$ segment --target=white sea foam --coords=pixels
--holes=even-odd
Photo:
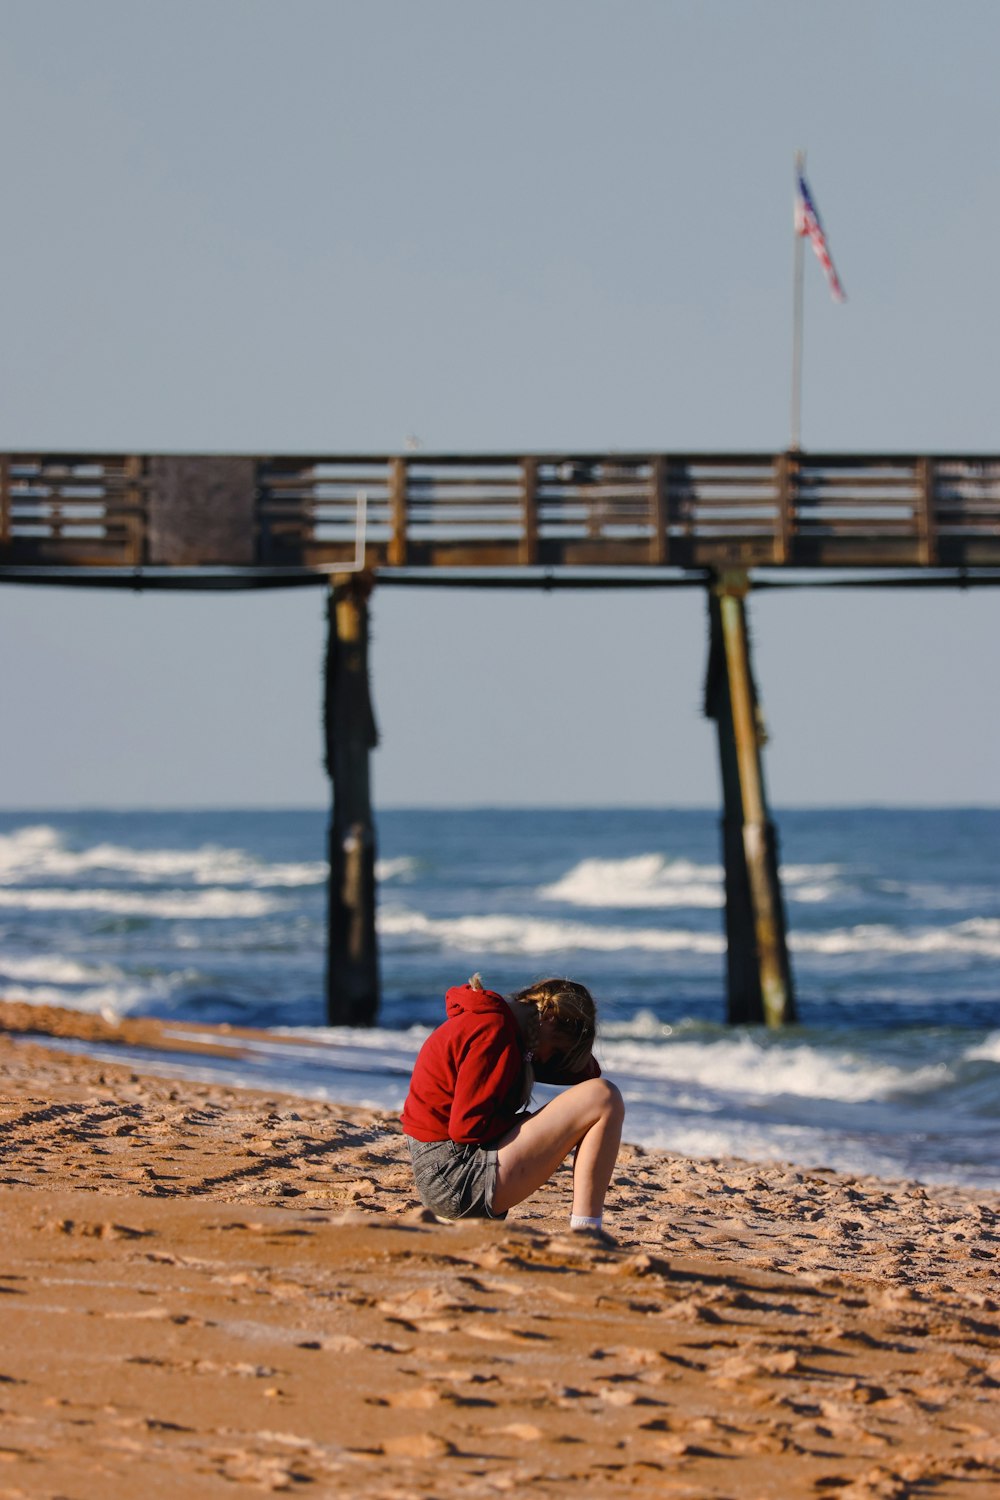
[[[142,894],[128,891],[93,889],[88,890],[0,888],[0,908],[40,911],[100,912],[129,917],[146,917],[170,919],[213,920],[262,917],[283,909],[280,901],[257,892],[211,889]]]
[[[981,1043],[967,1050],[965,1054],[966,1059],[970,1061],[988,1061],[1000,1064],[1000,1032],[993,1032]]]
[[[742,1119],[729,1121],[719,1118],[709,1125],[659,1118],[647,1112],[629,1110],[630,1128],[638,1145],[695,1159],[735,1158],[755,1162],[792,1162],[802,1168],[831,1168],[847,1174],[875,1174],[889,1181],[906,1175],[906,1166],[888,1150],[879,1151],[875,1142],[860,1143],[835,1131],[799,1126],[764,1124],[756,1126]],[[923,1180],[935,1181],[934,1172],[924,1173]],[[940,1180],[954,1180],[953,1173],[946,1173]]]
[[[121,970],[111,965],[89,965],[56,956],[17,957],[0,954],[0,998],[42,1005],[49,1004],[102,1014],[110,1018],[121,1015],[147,1004],[153,991],[148,984],[129,983]],[[162,982],[155,987],[158,993],[164,988]]]
[[[882,924],[863,925],[817,933],[790,933],[789,946],[796,952],[836,956],[858,954],[927,955],[958,954],[985,957],[1000,957],[1000,918],[973,918],[951,926],[902,930]]]
[[[786,902],[793,902],[803,904],[817,904],[829,901],[843,894],[843,888],[834,882],[817,882],[795,886],[791,886],[784,882],[784,895]]]
[[[669,859],[661,854],[651,853],[620,859],[585,858],[556,881],[539,889],[540,898],[584,907],[605,908],[719,908],[724,904],[723,869],[719,864],[694,862],[686,859]],[[791,865],[781,868],[786,900],[813,903],[825,901],[838,892],[839,866],[831,864]]]
[[[41,879],[74,879],[99,873],[125,875],[145,884],[184,880],[203,886],[298,887],[322,883],[326,879],[327,865],[321,861],[264,864],[240,850],[205,845],[193,850],[152,849],[139,850],[104,842],[77,853],[66,849],[56,828],[37,824],[0,837],[0,886]]]
[[[324,884],[329,873],[326,861],[265,863],[239,850],[206,845],[194,850],[137,850],[104,842],[79,853],[68,852],[54,839],[33,838],[20,843],[17,836],[7,842],[15,847],[0,851],[0,883],[43,878],[71,879],[93,875],[126,875],[143,884],[185,880],[197,885],[243,886],[256,889],[305,887]],[[411,878],[418,862],[405,856],[376,861],[376,877],[383,882]]]
[[[919,1065],[909,1069],[874,1059],[805,1044],[769,1045],[744,1035],[704,1042],[677,1038],[658,1046],[645,1039],[615,1041],[606,1035],[602,1043],[602,1056],[611,1071],[642,1079],[671,1080],[685,1087],[700,1086],[720,1095],[763,1098],[783,1095],[857,1103],[907,1095],[921,1095],[950,1081],[952,1074],[947,1064]]]
[[[996,888],[983,884],[945,884],[937,882],[904,882],[892,880],[879,880],[878,889],[888,894],[901,896],[909,903],[919,908],[945,911],[974,910],[996,901]]]
[[[410,856],[396,856],[398,857],[380,859],[376,860],[376,877],[379,882],[386,883],[393,880],[404,881],[413,878],[417,871],[418,861]]]
[[[0,835],[0,879],[5,879],[10,871],[18,871],[36,860],[43,859],[52,851],[60,847],[59,835],[55,829],[47,825],[29,825],[10,834]]]
[[[634,929],[510,915],[474,916],[438,919],[400,908],[388,908],[379,913],[379,929],[383,936],[420,939],[460,951],[517,954],[540,954],[569,950],[612,952],[629,949],[646,951],[721,954],[725,946],[721,934],[698,933],[681,929]]]
[[[557,881],[540,889],[539,894],[542,898],[585,907],[720,907],[723,901],[721,868],[680,859],[670,860],[659,854],[645,854],[625,859],[585,858]]]
[[[148,1009],[152,994],[148,987],[137,985],[120,985],[98,986],[85,990],[66,990],[44,985],[34,986],[6,985],[2,986],[2,1000],[19,1001],[37,1005],[52,1005],[92,1014],[99,1014],[109,1021],[136,1011],[140,1013]]]
[[[420,939],[461,951],[538,954],[567,950],[612,952],[629,950],[666,953],[721,954],[726,950],[722,933],[699,932],[679,927],[637,928],[528,916],[492,914],[438,919],[397,906],[382,910],[378,924],[384,937]],[[1000,957],[1000,919],[975,918],[949,927],[906,931],[876,924],[812,933],[791,931],[788,944],[795,953],[830,957],[858,955]]]
[[[98,980],[111,981],[121,977],[121,971],[109,965],[92,966],[55,956],[15,957],[0,953],[0,980],[18,980],[23,982],[54,985],[73,985],[88,984]],[[10,990],[8,985],[3,992],[9,999]]]
[[[643,1010],[634,1014],[628,1021],[601,1021],[601,1034],[603,1038],[626,1038],[632,1041],[663,1041],[675,1035],[676,1028],[669,1023],[659,1020],[652,1011]]]
[[[781,864],[780,873],[783,883],[793,885],[806,884],[813,881],[828,882],[837,880],[843,875],[843,867],[835,863],[809,863],[805,864]]]
[[[289,887],[301,887],[324,884],[328,875],[328,864],[322,861],[310,861],[296,863],[256,865],[249,870],[245,878],[247,883],[256,888]],[[204,883],[212,883],[207,876]],[[203,883],[200,875],[197,882]],[[234,879],[232,883],[240,883]]]

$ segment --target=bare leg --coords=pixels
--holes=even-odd
[[[499,1144],[497,1184],[491,1208],[502,1213],[525,1199],[550,1178],[562,1161],[577,1147],[574,1169],[573,1214],[599,1218],[617,1157],[624,1117],[624,1105],[618,1087],[604,1079],[592,1079],[567,1089],[533,1115],[518,1123]]]

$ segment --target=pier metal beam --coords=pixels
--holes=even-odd
[[[329,838],[328,944],[327,955],[327,1017],[329,1024],[374,1025],[379,1002],[379,972],[376,930],[375,835],[370,786],[370,753],[378,741],[370,690],[368,662],[370,574],[334,575],[329,592],[324,715],[326,767],[332,781],[333,794]]]
[[[744,571],[717,575],[709,591],[710,647],[705,700],[705,714],[717,722],[724,807],[722,826],[725,878],[728,985],[728,1019],[734,1023],[760,1023],[776,1026],[795,1022],[795,1002],[787,949],[785,919],[778,870],[777,834],[768,812],[761,754],[765,734],[752,672],[745,603],[750,581]]]

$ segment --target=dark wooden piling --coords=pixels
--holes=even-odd
[[[335,575],[329,592],[324,721],[327,771],[331,778],[333,792],[329,839],[329,873],[327,991],[327,1017],[329,1024],[375,1025],[380,998],[376,929],[375,832],[371,801],[370,754],[378,740],[370,689],[368,661],[370,574]]]
[[[745,605],[749,584],[746,573],[719,574],[709,591],[710,647],[704,711],[717,723],[723,796],[722,840],[725,870],[728,1000],[728,1019],[734,1023],[788,1024],[795,1020],[795,1002],[787,948],[785,919],[778,870],[777,834],[768,812],[761,754],[764,732],[752,671]]]

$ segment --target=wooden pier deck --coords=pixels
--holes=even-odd
[[[322,455],[184,455],[11,452],[0,454],[0,578],[112,585],[123,571],[129,584],[252,587],[316,581],[354,558],[357,493],[366,494],[365,563],[389,583],[408,570],[442,570],[502,573],[530,584],[529,570],[612,570],[639,578],[653,569],[701,572],[738,569],[827,570],[938,570],[969,575],[1000,568],[1000,454],[649,453]]]

